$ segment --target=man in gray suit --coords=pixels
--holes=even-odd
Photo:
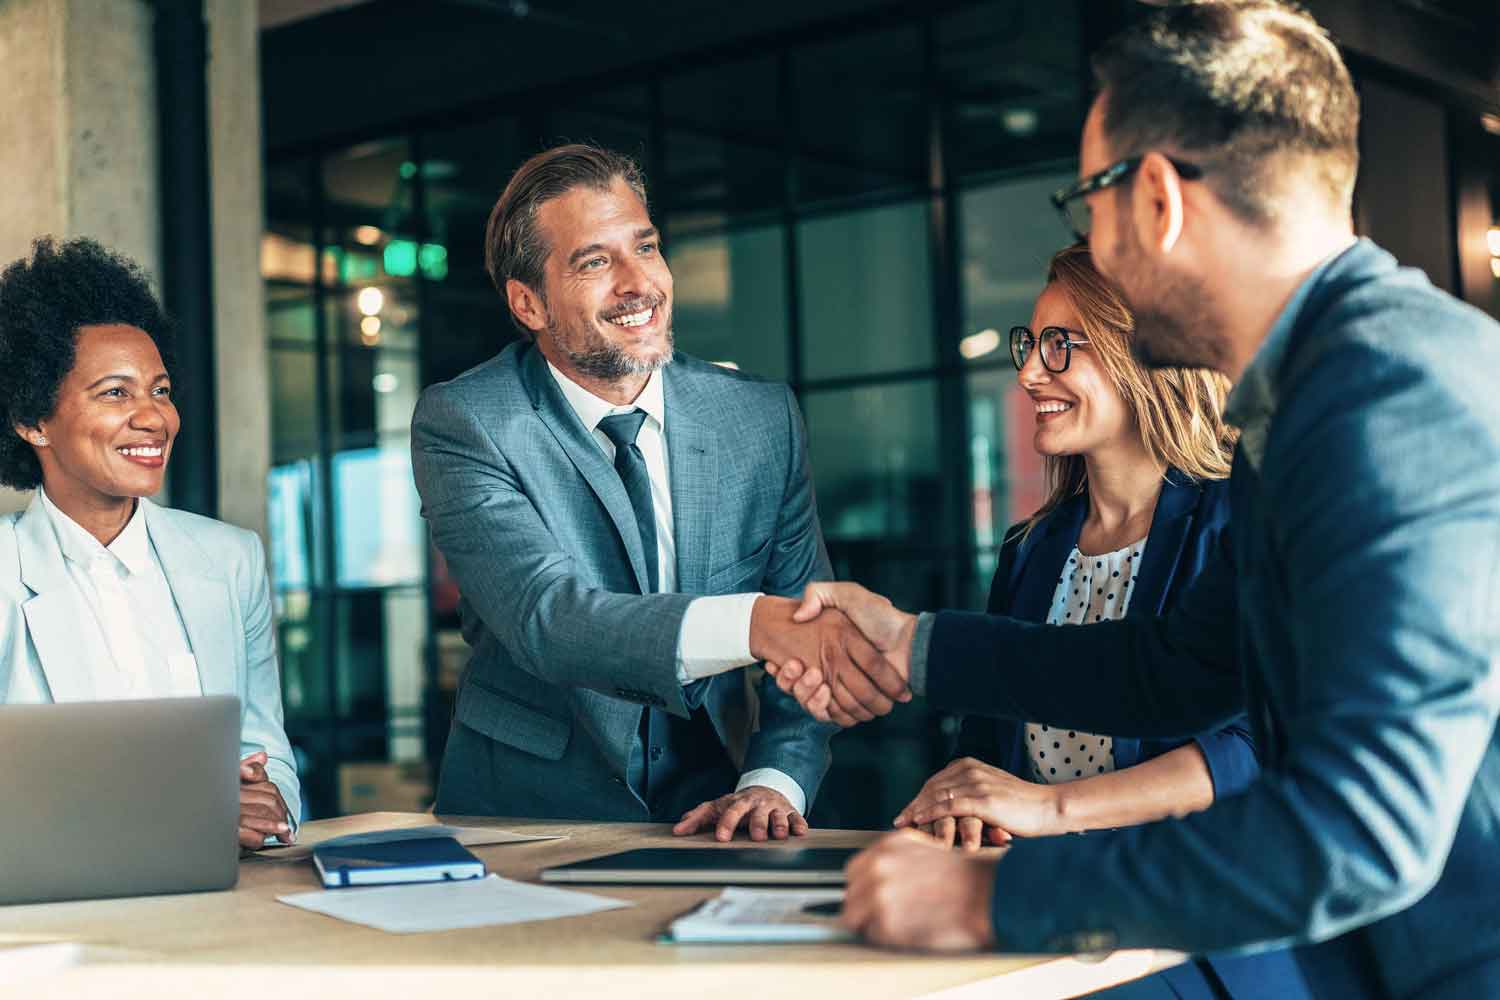
[[[739,667],[800,652],[864,684],[856,663],[895,672],[839,612],[798,626],[790,596],[830,576],[806,461],[805,434],[789,388],[673,354],[672,283],[635,163],[612,151],[571,144],[541,153],[519,168],[494,208],[486,236],[486,266],[524,338],[481,366],[424,391],[413,419],[413,464],[424,515],[461,591],[464,633],[474,651],[461,683],[436,801],[441,812],[676,823],[679,835],[713,827],[725,841],[743,824],[755,840],[804,833],[806,811],[828,766],[831,728],[814,720],[768,680],[755,697]],[[866,719],[870,690],[840,690],[843,704]]]

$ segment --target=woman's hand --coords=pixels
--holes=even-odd
[[[994,846],[1003,846],[1011,840],[1010,834],[995,827],[987,826],[980,818],[973,816],[955,817],[945,817],[929,824],[923,824],[915,828],[950,847],[957,845],[968,851],[974,851],[987,844]]]
[[[269,756],[263,751],[257,751],[241,760],[239,772],[240,782],[240,812],[238,838],[241,847],[252,851],[263,847],[266,837],[275,836],[285,844],[291,844],[295,839],[287,809],[279,790],[270,780],[265,766]]]
[[[893,821],[896,827],[930,828],[933,835],[952,844],[955,837],[965,849],[977,849],[985,839],[992,844],[1007,844],[1012,837],[1048,836],[1065,832],[1058,786],[1036,784],[1014,776],[1005,771],[970,757],[955,761],[928,780],[914,800]]]

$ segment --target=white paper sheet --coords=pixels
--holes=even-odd
[[[256,853],[251,857],[268,861],[299,861],[309,859],[315,846],[352,846],[403,841],[431,837],[449,836],[455,838],[462,846],[469,847],[566,839],[566,835],[526,834],[486,827],[464,827],[436,824],[365,831],[282,847],[271,846]]]
[[[28,980],[54,974],[79,963],[82,955],[82,946],[73,942],[59,942],[13,947],[0,946],[0,986],[9,986]]]
[[[674,921],[668,929],[667,940],[683,943],[708,942],[719,943],[742,942],[817,942],[854,940],[854,934],[838,924],[836,915],[809,913],[807,907],[842,902],[844,889],[789,890],[728,887],[719,895]]]
[[[491,875],[483,879],[452,882],[317,891],[277,897],[279,901],[306,910],[393,933],[416,933],[557,919],[631,906],[628,902],[580,892],[518,882]]]

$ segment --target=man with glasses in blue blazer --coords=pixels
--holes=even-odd
[[[913,617],[850,585],[815,585],[812,604],[840,607],[908,672],[910,687],[937,706],[1155,738],[1209,730],[1247,708],[1264,769],[1254,784],[1197,815],[1085,837],[1019,840],[1000,861],[955,858],[912,835],[890,838],[851,863],[845,922],[890,946],[1057,951],[1163,946],[1202,954],[1292,944],[1315,996],[1443,999],[1500,996],[1500,381],[1500,323],[1446,295],[1352,230],[1351,201],[1358,160],[1358,97],[1335,45],[1310,17],[1270,0],[1170,5],[1113,41],[1094,59],[1100,90],[1083,130],[1079,184],[1055,197],[1137,313],[1140,354],[1149,364],[1215,366],[1236,382],[1225,418],[1242,429],[1231,480],[1231,558],[1207,569],[1168,617],[1060,629],[956,611]],[[1049,659],[1092,665],[1067,693],[1051,689],[1023,665]],[[828,690],[816,669],[780,676],[816,714],[828,713]],[[941,788],[913,819],[920,823],[946,814]]]

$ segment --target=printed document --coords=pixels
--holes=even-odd
[[[548,920],[628,907],[633,903],[581,892],[518,882],[491,875],[483,879],[363,888],[345,888],[279,896],[278,900],[292,906],[392,933],[417,933]]]
[[[766,889],[730,887],[717,896],[672,922],[665,935],[666,940],[679,943],[782,942],[826,942],[854,940],[854,934],[839,924],[837,910],[844,896],[844,889]]]

